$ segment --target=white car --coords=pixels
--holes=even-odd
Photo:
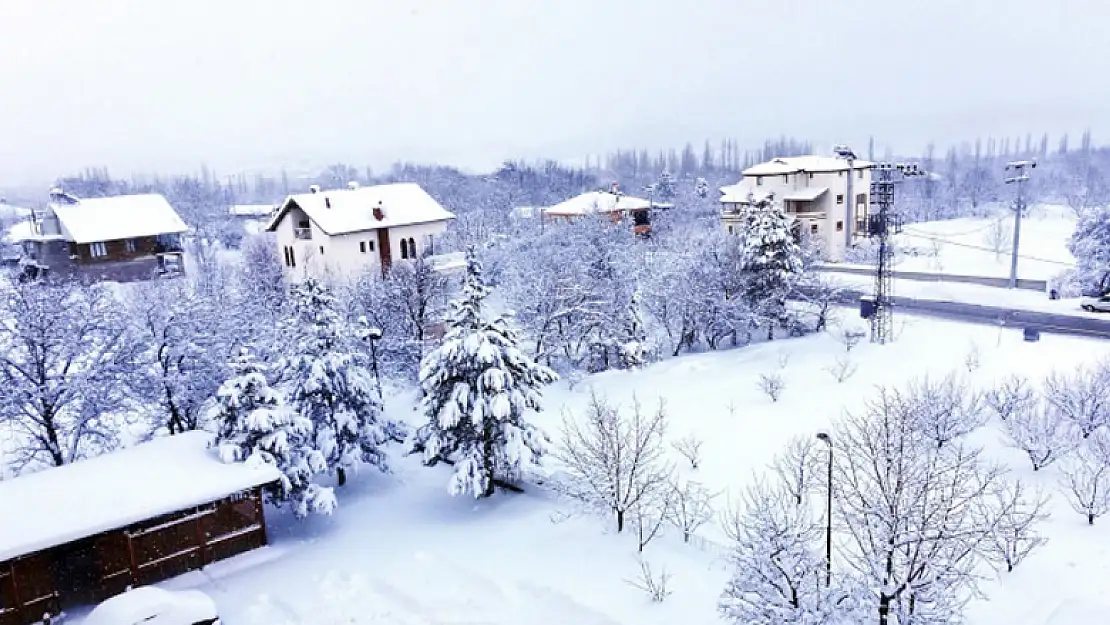
[[[171,591],[149,586],[134,589],[108,599],[99,605],[82,621],[82,625],[222,625],[215,604],[212,599],[202,592],[197,590],[179,591]]]
[[[1086,297],[1081,300],[1081,308],[1086,311],[1091,312],[1110,312],[1110,294],[1092,297]]]

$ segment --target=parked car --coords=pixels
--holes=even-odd
[[[147,586],[134,589],[108,599],[101,603],[87,616],[81,625],[221,625],[216,606],[212,599],[202,592],[197,590],[179,591],[171,591],[151,586]]]
[[[1081,308],[1086,311],[1091,312],[1110,312],[1110,294],[1105,294],[1100,296],[1096,296],[1086,297],[1081,300]]]

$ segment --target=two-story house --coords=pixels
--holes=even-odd
[[[841,158],[812,156],[780,157],[742,171],[743,178],[738,184],[721,188],[722,225],[730,233],[741,233],[743,213],[751,198],[768,198],[796,220],[796,236],[819,240],[825,261],[843,262],[846,250],[854,241],[866,236],[872,162],[857,160],[851,162]]]
[[[614,182],[609,189],[584,193],[558,204],[540,209],[544,219],[549,221],[556,220],[572,221],[587,215],[604,215],[617,222],[627,218],[631,221],[634,232],[639,235],[649,235],[651,231],[651,220],[653,211],[672,208],[671,204],[658,202],[626,195],[619,190],[618,185]]]
[[[189,228],[162,195],[147,194],[81,199],[56,188],[50,191],[50,200],[44,210],[34,212],[29,218],[29,225],[20,237],[25,266],[34,267],[34,273],[45,273],[62,278],[107,280],[123,282],[148,279],[161,275],[182,273],[183,269],[183,252],[179,236]]]
[[[447,224],[456,217],[415,183],[401,183],[362,187],[357,183],[350,183],[347,189],[322,190],[314,184],[308,193],[291,195],[282,203],[265,229],[274,232],[287,279],[297,281],[311,276],[323,280],[348,279],[371,270],[385,272],[394,261],[418,258],[435,253],[436,240],[446,232]]]

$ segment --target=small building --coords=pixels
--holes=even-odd
[[[277,212],[278,206],[269,204],[238,204],[229,206],[228,213],[230,218],[241,225],[244,233],[248,235],[254,235],[263,232],[271,217]]]
[[[728,232],[739,233],[744,210],[752,199],[769,199],[796,220],[796,233],[799,238],[805,237],[820,240],[825,260],[838,262],[843,260],[850,240],[854,242],[866,236],[872,163],[860,160],[849,161],[838,157],[806,156],[776,158],[744,170],[739,184],[721,188],[721,223]]]
[[[6,480],[0,482],[0,604],[0,625],[26,625],[40,621],[44,614],[56,615],[71,607],[95,603],[135,586],[148,585],[267,544],[262,488],[281,479],[277,469],[266,464],[222,463],[209,448],[211,434],[197,431],[158,439],[99,457]]]
[[[45,209],[29,216],[29,225],[12,237],[20,239],[24,261],[39,272],[67,278],[122,281],[144,280],[167,274],[180,274],[183,270],[183,251],[179,236],[189,229],[164,197],[158,194],[147,194],[81,199],[54,188]]]
[[[456,217],[415,183],[401,183],[362,187],[357,183],[350,183],[347,189],[323,190],[313,184],[308,193],[291,195],[283,202],[266,227],[266,231],[275,232],[287,279],[295,281],[311,276],[322,280],[350,278],[372,270],[384,273],[395,260],[409,260],[436,254],[436,240],[446,232],[448,223]]]
[[[650,234],[653,211],[672,208],[671,204],[629,196],[620,191],[618,186],[615,182],[606,190],[587,192],[555,205],[540,209],[546,221],[562,220],[571,221],[587,215],[606,215],[616,222],[630,220],[636,234],[646,236]]]

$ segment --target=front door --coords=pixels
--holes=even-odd
[[[391,253],[389,233],[388,229],[383,228],[377,230],[378,246],[383,277],[391,263]]]

